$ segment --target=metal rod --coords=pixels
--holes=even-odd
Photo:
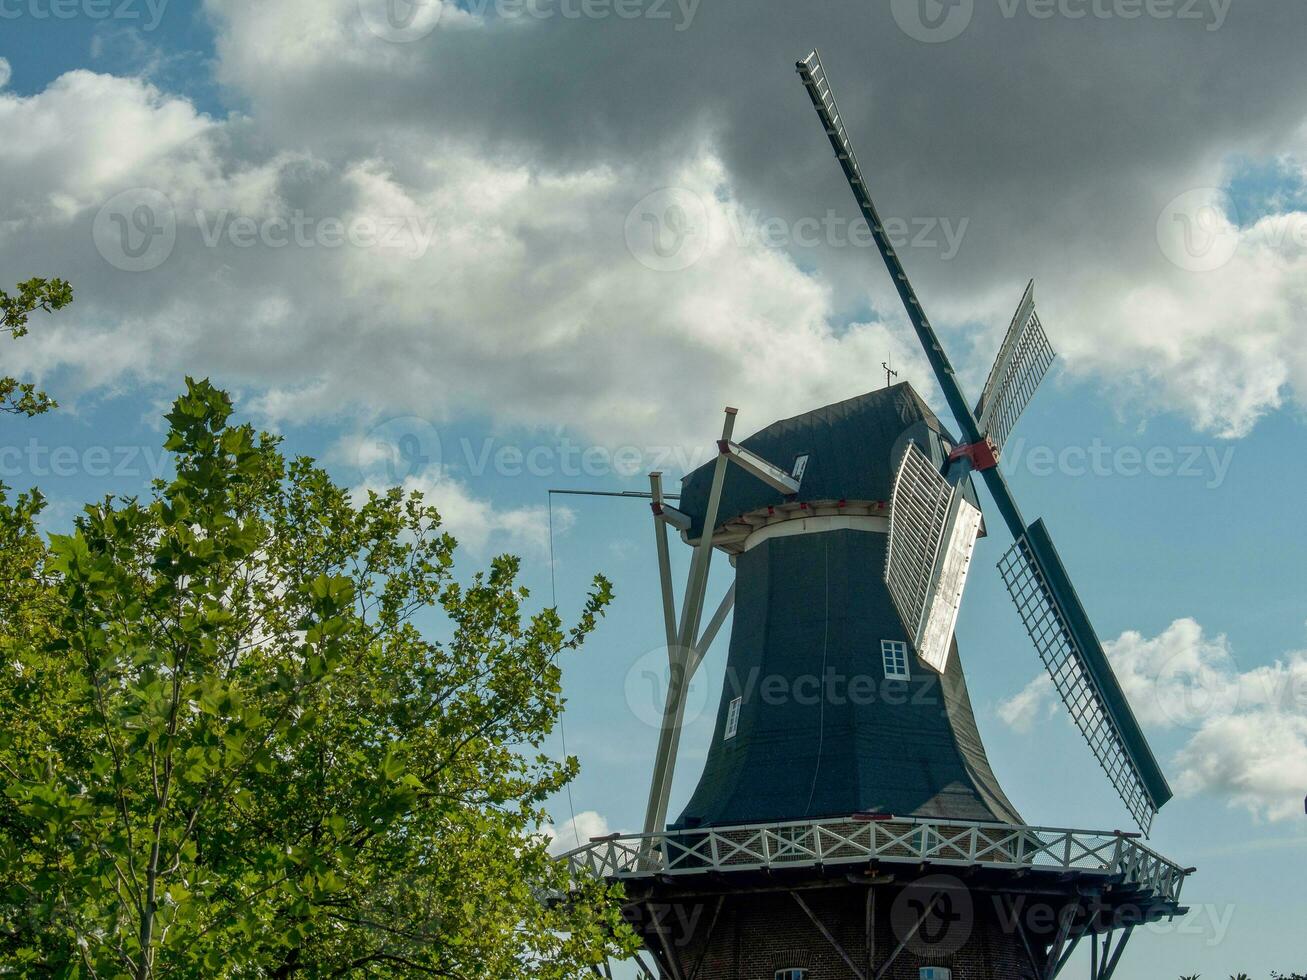
[[[1125,926],[1125,927],[1110,961],[1105,964],[1102,980],[1110,980],[1114,973],[1121,957],[1134,929],[1134,924]]]
[[[882,980],[898,957],[915,936],[927,919],[934,911],[942,896],[943,892],[937,892],[918,920],[904,937],[875,975],[874,980]]]
[[[814,51],[806,60],[798,63],[797,68],[817,112],[824,123],[837,157],[863,214],[867,221],[892,281],[966,443],[978,443],[983,436],[940,341],[928,319],[884,226],[864,181],[844,128],[832,112],[836,105],[819,55]],[[1022,537],[1026,526],[1014,499],[997,467],[991,467],[983,472],[986,483],[1014,538]],[[820,92],[813,71],[819,69],[827,87],[825,93]]]
[[[699,629],[713,548],[712,540],[726,472],[727,457],[720,453],[714,465],[712,481],[699,542],[695,549],[682,602],[681,619],[671,667],[671,674],[645,823],[645,833],[655,833],[665,825],[681,730],[685,698],[691,674],[692,646]],[[735,408],[726,408],[721,441],[730,442],[736,416]]]
[[[696,980],[710,949],[709,943],[715,931],[727,895],[723,894],[719,897],[707,931],[702,939],[703,947],[691,971],[689,980]]]
[[[1049,948],[1045,976],[1045,980],[1052,980],[1056,976],[1062,965],[1060,958],[1078,908],[1078,903],[1074,905],[1069,905],[1064,908],[1061,917],[1060,927],[1054,942]]]
[[[672,975],[672,980],[683,980],[683,973],[668,940],[660,920],[651,905],[646,902],[646,909],[650,913],[654,929],[662,945],[665,960]]]
[[[1055,977],[1064,969],[1085,934],[1083,931],[1069,938],[1070,943],[1059,959],[1052,975]]]
[[[865,976],[823,923],[818,919],[807,904],[797,892],[790,892],[792,898],[801,908],[821,934],[859,980],[866,980]]]
[[[655,516],[656,545],[664,619],[665,631],[669,659],[676,642],[676,623],[675,600],[671,576],[670,559],[666,523],[661,517]],[[662,489],[662,473],[654,472],[649,475],[651,490],[650,497],[656,505],[665,499]]]
[[[732,582],[712,618],[697,642],[692,652],[691,673],[695,671],[704,657],[733,607],[735,596],[735,583]]]
[[[871,886],[868,891],[865,914],[866,948],[867,964],[867,976],[872,976],[875,968],[875,919],[877,887]]]
[[[609,497],[647,499],[652,497],[652,493],[641,491],[596,491],[569,489],[549,489],[548,493],[554,495],[571,495]],[[663,494],[661,499],[680,500],[680,494]]]
[[[1038,959],[1031,944],[1024,924],[1013,900],[1007,896],[1003,896],[1019,937],[1036,976],[1041,976],[1045,969],[1046,964],[1041,964]]]

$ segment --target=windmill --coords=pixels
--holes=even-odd
[[[1036,650],[1098,761],[1145,834],[1170,792],[1042,521],[1026,524],[998,466],[1002,447],[1054,358],[1027,285],[975,408],[970,407],[872,202],[819,57],[815,51],[796,65],[961,431],[955,439],[910,385],[900,383],[769,425],[737,443],[735,409],[727,409],[715,459],[686,476],[675,508],[654,473],[650,485],[670,676],[643,833],[597,839],[567,855],[574,869],[625,883],[628,913],[655,964],[643,971],[670,980],[819,980],[825,978],[952,980],[950,976],[1052,980],[1087,940],[1092,980],[1110,980],[1137,925],[1182,913],[1179,891],[1193,868],[1182,868],[1143,845],[1136,833],[1052,829],[1028,825],[1004,793],[990,766],[975,722],[954,630],[978,537],[987,532],[971,475],[979,473],[1015,541],[998,566]],[[669,803],[690,681],[733,611],[727,670],[702,776],[681,814],[668,824]],[[672,585],[668,528],[694,549],[679,613]],[[717,552],[734,565],[733,581],[704,626],[710,565]]]

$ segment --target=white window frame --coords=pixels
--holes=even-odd
[[[742,697],[736,697],[729,703],[724,733],[724,740],[729,740],[734,738],[738,732],[739,718],[742,707]]]
[[[792,967],[779,969],[775,973],[775,980],[807,980],[808,972],[807,968]]]
[[[907,680],[911,679],[908,643],[904,641],[883,639],[881,643],[882,660],[886,679],[895,680]]]

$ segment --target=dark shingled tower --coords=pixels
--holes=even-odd
[[[941,675],[919,660],[909,645],[908,679],[885,677],[882,640],[910,643],[883,578],[888,540],[888,505],[897,461],[912,440],[941,465],[954,442],[916,392],[901,384],[772,424],[740,444],[767,460],[788,461],[808,456],[800,492],[785,503],[813,510],[869,510],[859,526],[753,538],[736,559],[735,613],[723,696],[703,778],[676,826],[686,828],[838,816],[861,812],[1017,824],[1022,821],[994,778],[977,730],[960,661],[954,652]],[[738,467],[727,471],[719,511],[725,528],[757,519],[777,502],[775,492]],[[680,509],[689,515],[691,544],[701,532],[713,472],[709,463],[684,481]],[[740,698],[734,737],[723,738],[734,699]],[[963,492],[975,501],[969,480]]]

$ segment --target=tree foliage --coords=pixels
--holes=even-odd
[[[286,460],[276,439],[232,422],[228,396],[205,382],[189,382],[167,418],[177,474],[144,500],[106,500],[86,508],[73,533],[41,544],[28,497],[4,509],[0,700],[0,959],[23,974],[91,977],[422,976],[494,978],[575,976],[631,943],[612,894],[592,883],[558,902],[570,885],[538,833],[543,803],[575,774],[576,760],[552,761],[539,750],[562,709],[558,654],[579,647],[610,600],[609,583],[597,577],[579,622],[567,629],[552,608],[526,615],[517,559],[502,556],[462,585],[453,577],[454,542],[419,495],[394,490],[356,501],[308,459]],[[427,638],[413,618],[433,607],[444,612],[441,642]]]
[[[72,288],[65,280],[34,278],[18,284],[16,295],[11,295],[0,288],[0,328],[14,340],[27,335],[30,315],[36,311],[51,312],[62,308],[72,301]],[[0,376],[0,412],[32,416],[46,412],[57,404],[52,398],[31,383],[25,383],[8,376]]]

